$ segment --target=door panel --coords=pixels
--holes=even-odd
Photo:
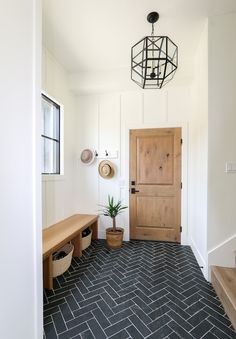
[[[173,143],[174,139],[172,135],[168,136],[164,135],[162,136],[140,137],[137,138],[137,166],[138,170],[137,175],[137,184],[173,184]]]
[[[180,242],[181,190],[181,128],[169,128],[167,129],[154,129],[130,130],[130,181],[135,181],[135,188],[137,192],[134,194],[130,194],[130,230],[132,239],[141,239]]]
[[[168,197],[164,198],[160,197],[137,197],[137,226],[148,227],[162,227],[160,228],[171,227],[174,223],[175,216],[174,213],[174,201],[173,197]]]

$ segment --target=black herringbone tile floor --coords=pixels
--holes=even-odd
[[[44,290],[44,327],[46,339],[93,338],[101,339],[106,338],[121,339],[132,338],[136,339],[147,338],[151,339],[172,338],[200,338],[209,339],[218,338],[222,339],[236,338],[236,335],[210,283],[205,280],[198,266],[190,247],[167,243],[138,241],[126,242],[121,250],[107,250],[104,240],[99,240],[92,243],[81,258],[74,258],[70,269],[63,275],[54,280],[54,290]]]

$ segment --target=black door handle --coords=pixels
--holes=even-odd
[[[136,193],[140,191],[135,189],[136,188],[131,188],[131,194],[135,194]]]

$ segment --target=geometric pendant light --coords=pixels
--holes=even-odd
[[[154,24],[159,18],[159,14],[156,12],[150,12],[147,17],[147,21],[152,24],[152,31],[151,36],[147,36],[135,44],[131,49],[131,79],[141,87],[145,89],[148,88],[153,89],[157,88],[160,89],[173,78],[178,66],[178,48],[170,38],[166,36],[154,36]]]

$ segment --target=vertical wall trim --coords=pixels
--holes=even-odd
[[[46,225],[45,223],[44,227],[48,227],[49,225],[49,219],[48,214],[49,216],[48,209],[47,198],[46,198],[48,195],[48,186],[46,182],[45,181],[44,192],[44,200],[45,204],[44,202],[45,212],[45,221]]]
[[[120,179],[121,177],[123,178],[121,170],[122,170],[121,155],[121,136],[122,130],[121,132],[122,120],[122,96],[123,95],[119,94],[119,125],[120,123],[119,130],[119,153],[118,155],[119,159],[119,163]],[[121,185],[119,188],[119,198],[121,201]]]
[[[189,139],[189,122],[187,123],[186,132],[186,138],[183,134],[183,130],[182,133],[182,151],[186,148],[186,152],[188,155],[186,159],[186,176],[188,179],[188,183],[190,182],[189,177]],[[186,230],[186,238],[189,242],[190,231],[189,227],[190,223],[189,218],[189,189],[190,188],[186,189],[186,222],[188,226]],[[186,139],[186,145],[183,144],[183,141],[185,137]],[[183,171],[184,169],[182,167],[182,182],[183,180]]]
[[[42,62],[41,58],[42,52],[42,6],[41,1],[34,0],[33,5],[33,67],[32,74],[33,72],[32,83],[33,89],[32,112],[32,126],[33,142],[34,142],[32,158],[33,180],[32,187],[33,185],[33,212],[34,244],[34,251],[33,255],[34,259],[34,309],[34,324],[35,338],[42,339],[43,331],[43,302],[42,269],[42,195],[41,172],[40,160],[41,158],[41,136],[40,138],[41,130],[41,85],[42,81],[41,76],[41,66]]]
[[[142,124],[144,124],[144,93],[142,93]]]
[[[101,105],[101,98],[99,95],[97,98],[97,122],[98,138],[98,143],[97,141],[98,149],[98,153],[100,149],[100,121]],[[98,174],[97,173],[98,177],[97,184],[98,199],[99,205],[101,201],[100,190],[100,175]]]
[[[44,80],[45,84],[44,82],[45,88],[45,89],[47,92],[49,87],[48,82],[49,82],[48,79],[48,68],[49,70],[48,63],[48,52],[45,48],[44,54],[45,52],[45,67],[44,74],[45,78],[44,76],[45,82]]]
[[[166,91],[166,122],[168,122],[169,116],[169,93],[170,92]]]

